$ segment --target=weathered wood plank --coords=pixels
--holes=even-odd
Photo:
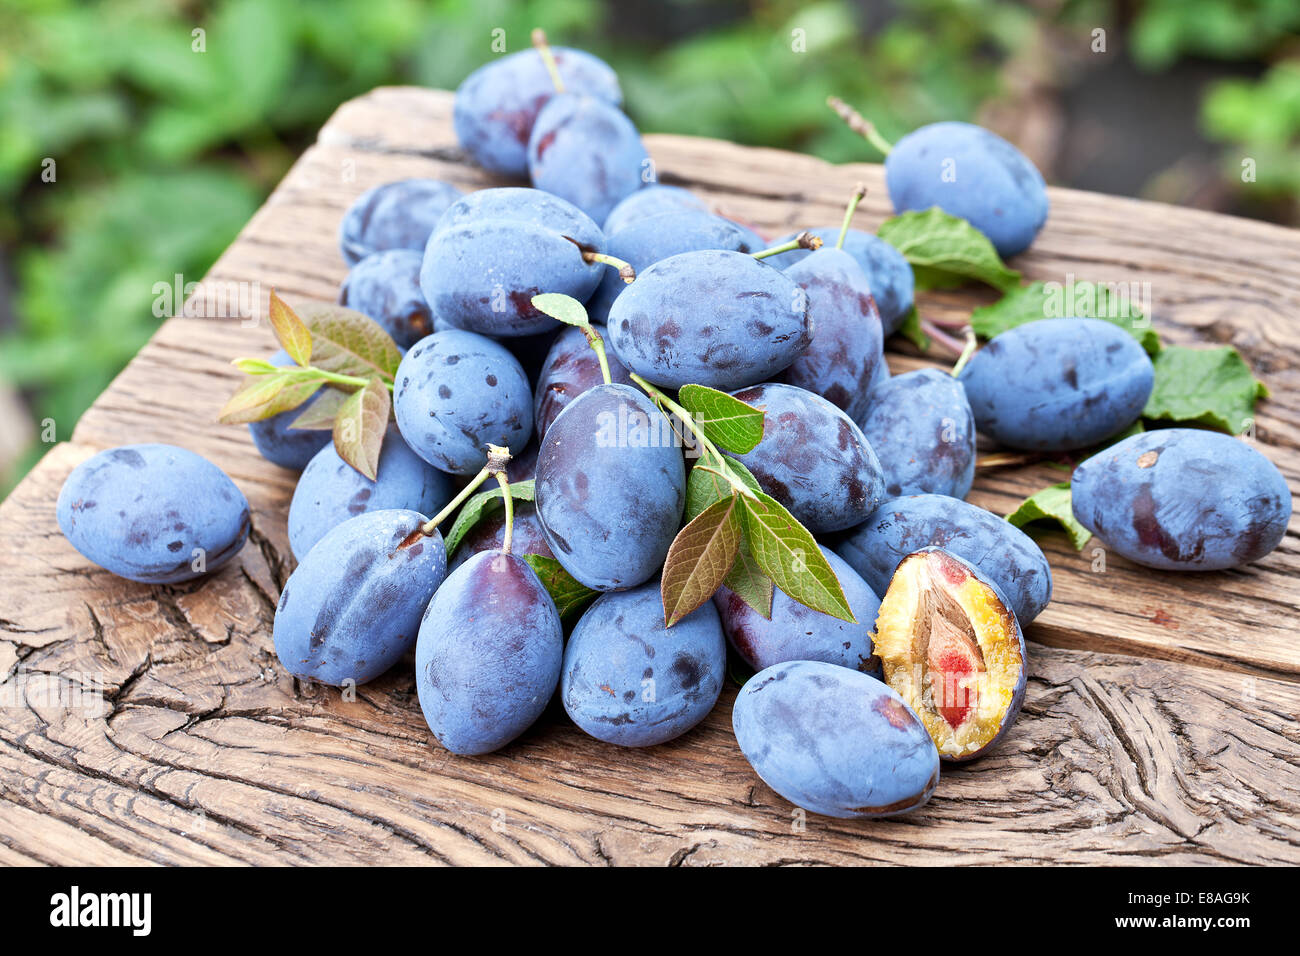
[[[1300,557],[1295,520],[1280,550],[1244,571],[1183,576],[1145,571],[1112,556],[1100,575],[1058,535],[1043,539],[1058,582],[1053,606],[1030,628],[1032,676],[1025,713],[1005,746],[989,759],[948,773],[930,806],[904,820],[865,825],[808,818],[805,832],[793,832],[790,808],[756,779],[736,749],[728,721],[734,687],[704,725],[677,742],[647,751],[623,751],[586,738],[556,712],[504,754],[470,760],[451,757],[430,741],[405,667],[344,700],[336,692],[301,686],[280,669],[269,638],[272,607],[290,567],[284,522],[294,477],[258,457],[244,429],[210,424],[238,377],[228,359],[271,350],[270,329],[229,319],[173,318],[0,509],[0,863],[512,862],[611,863],[952,862],[1052,861],[1295,862],[1300,859],[1299,641],[1295,604]],[[1030,278],[1151,282],[1156,326],[1172,341],[1234,343],[1274,389],[1256,426],[1264,449],[1300,489],[1300,374],[1294,348],[1300,292],[1300,236],[1278,227],[1127,200],[1053,189],[1053,216],[1033,250],[1015,262]],[[386,88],[344,105],[209,275],[208,283],[258,283],[262,304],[272,285],[289,297],[331,298],[345,271],[334,240],[338,219],[352,198],[369,185],[406,176],[435,175],[474,189],[492,182],[460,156],[449,125],[450,94]],[[218,462],[250,497],[255,537],[238,559],[203,583],[157,589],[122,581],[87,564],[59,535],[52,516],[59,485],[78,461],[104,446],[150,440],[178,442]],[[769,235],[837,221],[848,190],[860,179],[871,188],[859,224],[871,229],[890,213],[878,165],[830,166],[810,157],[683,137],[655,136],[648,141],[664,178],[688,185]],[[1061,474],[1043,466],[982,474],[971,500],[1000,512]],[[963,314],[988,295],[966,291],[923,296],[922,309],[938,316]],[[897,371],[925,362],[905,349],[889,358]]]

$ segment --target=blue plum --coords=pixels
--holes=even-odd
[[[870,515],[881,499],[885,481],[878,458],[858,427],[838,408],[820,396],[790,385],[769,382],[733,393],[736,398],[765,411],[763,438],[749,453],[736,456],[757,479],[762,489],[786,507],[801,524],[814,533],[841,531],[858,524]]]
[[[543,438],[550,425],[565,407],[581,394],[591,388],[605,383],[598,358],[580,327],[567,327],[554,341],[537,378],[534,397],[534,425],[539,439]],[[613,382],[630,385],[631,381],[627,371],[613,355],[606,354]],[[596,332],[604,338],[605,330],[602,326],[594,325]]]
[[[464,536],[451,559],[450,568],[454,570],[478,553],[493,550],[500,550],[504,543],[505,521],[504,508],[483,518]],[[548,557],[554,557],[532,503],[516,500],[513,504],[512,553],[522,556],[532,554]]]
[[[295,429],[290,427],[310,405],[332,389],[322,388],[300,406],[248,424],[255,445],[262,456],[276,465],[300,472],[320,450],[333,441],[330,429]],[[267,360],[277,367],[286,368],[296,364],[286,351],[281,349]]]
[[[779,381],[805,389],[823,397],[842,410],[855,422],[860,421],[867,410],[869,393],[875,384],[887,379],[889,372],[883,356],[883,333],[881,321],[864,272],[848,251],[824,246],[784,270],[806,292],[813,337],[805,352],[778,376]]]
[[[726,644],[716,608],[708,602],[666,629],[663,606],[657,580],[631,590],[603,595],[583,613],[565,649],[560,695],[567,713],[582,730],[600,740],[626,747],[651,746],[669,741],[689,731],[709,714],[717,700],[726,676]]]
[[[1044,179],[1032,162],[1012,144],[986,129],[968,123],[944,122],[926,125],[901,138],[885,160],[886,184],[896,213],[938,207],[955,217],[965,219],[988,237],[1003,258],[1015,255],[1029,246],[1046,220],[1049,206]]]
[[[618,107],[594,96],[566,92],[552,97],[538,113],[530,137],[528,149],[529,173],[533,185],[570,201],[597,222],[603,222],[622,199],[639,189],[650,172],[650,160],[635,125]]]
[[[557,93],[541,56],[536,50],[528,49],[501,57],[473,71],[457,88],[453,110],[453,123],[459,142],[482,167],[495,174],[521,178],[528,174],[527,151],[530,136],[539,111]],[[615,106],[622,105],[622,95],[615,73],[605,62],[586,52],[563,47],[551,47],[558,69],[566,89],[595,96]]]
[[[297,678],[337,686],[365,683],[386,671],[414,645],[423,612],[446,575],[446,552],[439,532],[426,537],[418,531],[427,517],[411,510],[391,509],[365,512],[334,527],[306,555],[286,582],[275,613],[273,633],[276,652],[283,666]]]
[[[363,512],[385,509],[406,509],[429,515],[437,514],[454,496],[456,489],[447,475],[429,465],[408,447],[395,425],[390,424],[382,442],[376,481],[371,481],[342,459],[332,444],[321,450],[302,473],[294,492],[288,512],[288,537],[293,554],[300,562],[318,541],[334,527]]]
[[[978,351],[959,375],[979,430],[1008,447],[1037,451],[1058,451],[1090,447],[1134,424],[1145,407],[1155,382],[1152,362],[1135,338],[1119,326],[1101,319],[1053,318],[1033,321],[1000,333]]]
[[[1272,552],[1284,538],[1292,512],[1292,498],[1286,480],[1276,466],[1249,444],[1224,434],[1197,429],[1171,428],[1137,434],[1116,443],[1076,466],[1071,482],[1073,516],[1119,554],[1139,564],[1165,570],[1218,570],[1249,564]]]
[[[872,640],[880,599],[853,569],[828,547],[819,547],[839,581],[858,624],[852,624],[811,609],[792,599],[779,589],[774,589],[770,620],[766,619],[725,586],[720,588],[713,599],[721,617],[723,628],[732,647],[755,671],[791,660],[817,660],[880,676],[879,661],[874,655]]]
[[[340,224],[339,240],[343,257],[350,266],[377,252],[392,249],[423,250],[430,235],[444,211],[464,194],[449,183],[431,179],[408,179],[383,184],[366,191],[349,207]]]
[[[877,623],[876,647],[887,682],[922,720],[943,760],[966,761],[985,754],[1005,736],[1019,714],[1025,693],[1027,670],[1023,631],[1000,589],[969,564],[940,548],[927,548],[906,557],[897,568],[883,601]]]
[[[676,389],[689,382],[727,391],[767,379],[791,364],[807,347],[812,337],[805,297],[794,281],[780,271],[747,255],[732,251],[706,250],[673,255],[650,266],[613,301],[608,318],[609,343],[624,366],[655,384]]]
[[[630,264],[638,274],[653,264],[671,256],[686,252],[713,249],[750,253],[760,251],[762,246],[749,231],[730,221],[703,211],[690,209],[679,210],[636,220],[614,234],[609,234],[603,251]],[[587,311],[593,322],[604,323],[615,298],[628,286],[614,269],[606,271],[594,293],[587,303]]]
[[[903,255],[891,244],[875,235],[851,228],[847,233],[843,249],[857,261],[867,278],[867,282],[878,309],[885,337],[894,334],[903,323],[914,304],[914,276],[911,266]],[[785,270],[812,254],[812,250],[797,249],[768,258],[770,263]],[[824,246],[834,246],[838,239],[841,226],[830,226],[806,230],[823,240]],[[775,241],[772,245],[780,245],[793,240],[799,233],[792,233]]]
[[[400,348],[409,349],[415,342],[434,331],[434,321],[418,281],[424,253],[410,249],[392,249],[370,255],[353,266],[341,285],[338,296],[338,304],[367,315],[383,328]]]
[[[434,333],[417,343],[404,357],[396,372],[393,399],[396,421],[407,444],[424,460],[450,474],[473,475],[487,463],[486,444],[508,447],[513,454],[525,449],[532,431],[532,396],[527,377],[518,361],[506,348],[486,337],[459,329]]]
[[[736,698],[732,718],[738,745],[758,776],[783,798],[806,810],[831,817],[862,818],[891,816],[917,809],[929,799],[939,781],[939,754],[919,718],[892,689],[867,674],[819,661],[790,661],[766,668],[749,679]]]
[[[563,656],[563,634],[557,608],[538,577],[520,556],[494,550],[477,553],[451,573],[434,595],[421,622],[416,647],[416,682],[420,702],[428,727],[444,748],[459,755],[478,755],[498,750],[527,730],[545,710],[558,684]]]
[[[857,420],[880,461],[886,479],[885,491],[891,498],[928,492],[963,499],[970,491],[974,476],[976,441],[975,421],[963,386],[951,374],[927,367],[888,379],[871,390],[866,414]]]
[[[1011,609],[1022,624],[1030,623],[1049,603],[1052,590],[1051,568],[1038,545],[1024,532],[990,512],[960,500],[935,493],[888,499],[862,524],[836,546],[836,550],[878,594],[884,594],[897,566],[907,555],[930,546],[938,546],[980,570],[1008,597]]]
[[[708,211],[707,203],[685,188],[655,183],[650,183],[621,200],[604,220],[602,227],[606,235],[612,236],[633,222],[665,213],[689,210]]]
[[[577,581],[597,591],[621,590],[637,586],[658,573],[680,525],[685,497],[684,455],[671,425],[644,394],[625,384],[603,384],[585,391],[562,411],[549,428],[539,450],[535,491],[537,511],[555,558]]]
[[[435,315],[456,327],[486,335],[506,337],[531,335],[559,329],[559,322],[534,308],[531,299],[541,292],[564,293],[583,302],[590,297],[607,266],[584,261],[582,252],[598,249],[605,240],[600,228],[574,205],[540,190],[510,187],[477,191],[449,207],[425,247],[420,279],[422,292]]]
[[[221,567],[243,547],[250,529],[249,506],[244,496],[226,474],[208,460],[188,450],[165,444],[133,444],[105,450],[80,463],[64,481],[56,506],[57,522],[66,539],[86,558],[116,575],[138,582],[171,584],[191,580]]]

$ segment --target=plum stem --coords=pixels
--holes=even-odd
[[[864,197],[867,190],[864,184],[859,183],[855,188],[854,192],[849,201],[835,248],[842,249],[844,245],[851,221],[860,202]]]
[[[920,322],[921,329],[926,335],[941,345],[954,357],[959,357],[964,348],[964,342],[951,335],[923,318]]]
[[[491,476],[504,473],[511,456],[508,448],[488,444],[488,463],[437,515],[420,527],[420,532],[427,537],[433,535],[440,524],[452,514]]]
[[[535,28],[531,35],[531,42],[541,56],[555,88],[557,93],[562,94],[566,92],[554,55],[547,40],[545,32],[540,28]]]
[[[771,256],[798,249],[817,250],[823,245],[822,239],[805,230],[789,241],[767,249],[751,254],[753,258],[761,260]]]
[[[977,344],[977,337],[972,327],[966,326],[964,330],[965,343],[960,351],[958,359],[951,372],[954,377],[958,377],[975,352]]]
[[[501,550],[507,554],[511,554],[514,512],[513,505],[513,497],[510,490],[509,481],[504,471],[496,471],[496,477],[502,492],[505,514],[504,536]]]
[[[616,268],[625,284],[630,284],[636,279],[636,271],[631,264],[608,254],[584,249],[581,254],[583,261],[589,263],[601,263]]]
[[[260,359],[236,358],[231,363],[246,373],[252,375],[277,374],[289,378],[309,381],[319,379],[335,384],[362,389],[369,384],[369,378],[327,371],[313,366],[296,366],[286,367],[272,366]],[[394,383],[384,374],[377,376],[391,392],[394,388]]]
[[[580,326],[590,346],[596,353],[605,385],[612,385],[612,376],[608,361],[605,344],[603,338],[590,323]]]
[[[865,118],[841,99],[831,95],[827,100],[827,104],[848,126],[851,130],[864,138],[874,146],[884,155],[888,156],[894,148],[879,132],[873,123]]]

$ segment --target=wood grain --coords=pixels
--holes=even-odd
[[[1032,675],[1024,714],[1005,744],[987,760],[949,771],[926,809],[897,821],[853,823],[798,816],[751,773],[729,733],[734,686],[704,724],[678,741],[645,751],[621,750],[583,736],[557,711],[501,755],[453,758],[430,740],[406,665],[344,699],[337,691],[302,685],[279,668],[269,636],[274,603],[291,567],[284,520],[295,477],[258,457],[245,430],[208,424],[239,378],[228,360],[273,349],[268,322],[202,315],[171,319],[0,510],[0,863],[332,863],[791,864],[887,862],[1278,863],[1300,861],[1300,636],[1296,608],[1300,562],[1297,521],[1275,554],[1244,570],[1189,576],[1146,571],[1110,555],[1104,574],[1056,534],[1042,538],[1057,580],[1053,604],[1029,629]],[[1300,297],[1300,235],[1278,227],[1113,197],[1052,189],[1052,217],[1033,249],[1013,263],[1032,279],[1150,282],[1155,326],[1170,342],[1236,345],[1274,393],[1258,410],[1257,441],[1300,489],[1300,377],[1295,348]],[[369,185],[409,176],[437,176],[471,189],[494,183],[462,157],[450,128],[450,94],[405,88],[379,90],[344,105],[204,281],[210,287],[244,282],[260,317],[271,286],[289,298],[332,298],[345,270],[334,239],[343,209]],[[152,440],[182,444],[218,462],[248,495],[254,536],[237,560],[206,580],[178,587],[136,586],[91,566],[65,542],[54,523],[54,500],[70,468],[104,446]],[[858,225],[873,229],[890,213],[878,165],[831,166],[811,157],[686,137],[648,137],[662,179],[687,185],[768,235],[834,222],[856,181],[870,187]],[[1041,466],[982,473],[970,500],[1001,513],[1061,473]],[[921,296],[923,313],[959,317],[991,295],[969,290]],[[906,346],[889,358],[896,371],[928,363]]]

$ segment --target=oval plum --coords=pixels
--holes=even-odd
[[[871,391],[866,414],[858,422],[879,459],[886,479],[885,492],[892,497],[930,492],[964,499],[973,484],[976,453],[976,427],[964,387],[948,373],[935,369],[918,369],[886,380]]]

